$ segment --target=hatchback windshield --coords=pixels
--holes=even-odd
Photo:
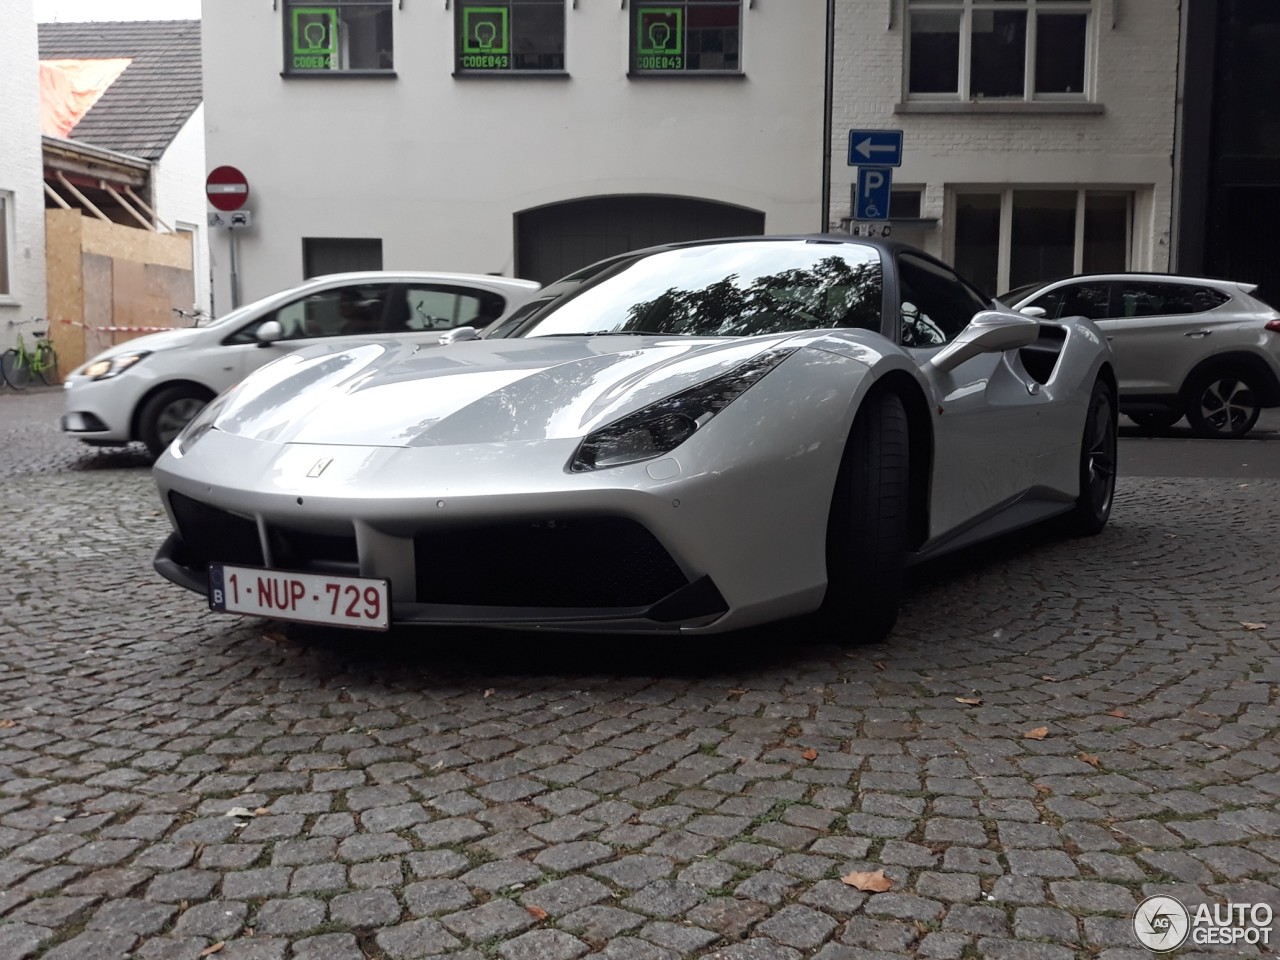
[[[521,325],[504,326],[501,336],[545,336],[628,334],[643,335],[733,337],[821,328],[852,327],[880,330],[882,278],[879,250],[861,244],[778,240],[706,244],[617,259],[579,290],[556,301]]]

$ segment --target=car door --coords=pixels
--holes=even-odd
[[[1168,396],[1177,394],[1190,370],[1213,349],[1211,339],[1218,324],[1203,312],[1225,301],[1226,297],[1218,292],[1183,283],[1134,279],[1115,281],[1108,318],[1098,322],[1111,343],[1121,395]]]
[[[944,373],[925,362],[966,327],[974,314],[992,305],[946,266],[905,251],[896,258],[899,287],[900,340],[918,362],[933,394],[933,407],[936,412],[930,536],[942,535],[1023,493],[1037,482],[1039,457],[1048,452],[1049,439],[1059,431],[1043,429],[1042,416],[1055,416],[1051,395],[1023,369],[1016,351],[981,354]]]
[[[238,379],[271,361],[308,346],[342,337],[378,336],[386,332],[393,285],[386,281],[341,284],[310,291],[256,318],[238,329],[223,342],[229,352],[227,365],[235,367]],[[281,336],[268,344],[258,340],[258,332],[264,323],[275,320],[281,327]]]

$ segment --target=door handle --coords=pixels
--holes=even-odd
[[[1198,330],[1196,331],[1189,331],[1184,333],[1184,337],[1195,338],[1201,338],[1206,337],[1211,334],[1212,330]]]

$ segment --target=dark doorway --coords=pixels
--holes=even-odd
[[[381,270],[383,266],[382,239],[352,238],[303,238],[304,279],[336,273],[373,270]]]
[[[664,196],[627,195],[568,201],[517,213],[516,275],[546,284],[597,260],[619,253],[663,243],[731,236],[762,235],[766,219],[762,212],[707,200]]]

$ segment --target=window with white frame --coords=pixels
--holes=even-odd
[[[991,100],[1084,100],[1087,96],[1089,28],[1096,0],[908,0],[906,79],[908,96],[920,99]]]
[[[9,257],[11,226],[12,194],[4,191],[0,191],[0,297],[8,297],[12,294],[10,276]]]
[[[1129,269],[1134,199],[1132,192],[1082,189],[1020,188],[999,190],[956,190],[951,207],[954,267],[989,295],[1029,283],[1087,272],[1115,272]]]

